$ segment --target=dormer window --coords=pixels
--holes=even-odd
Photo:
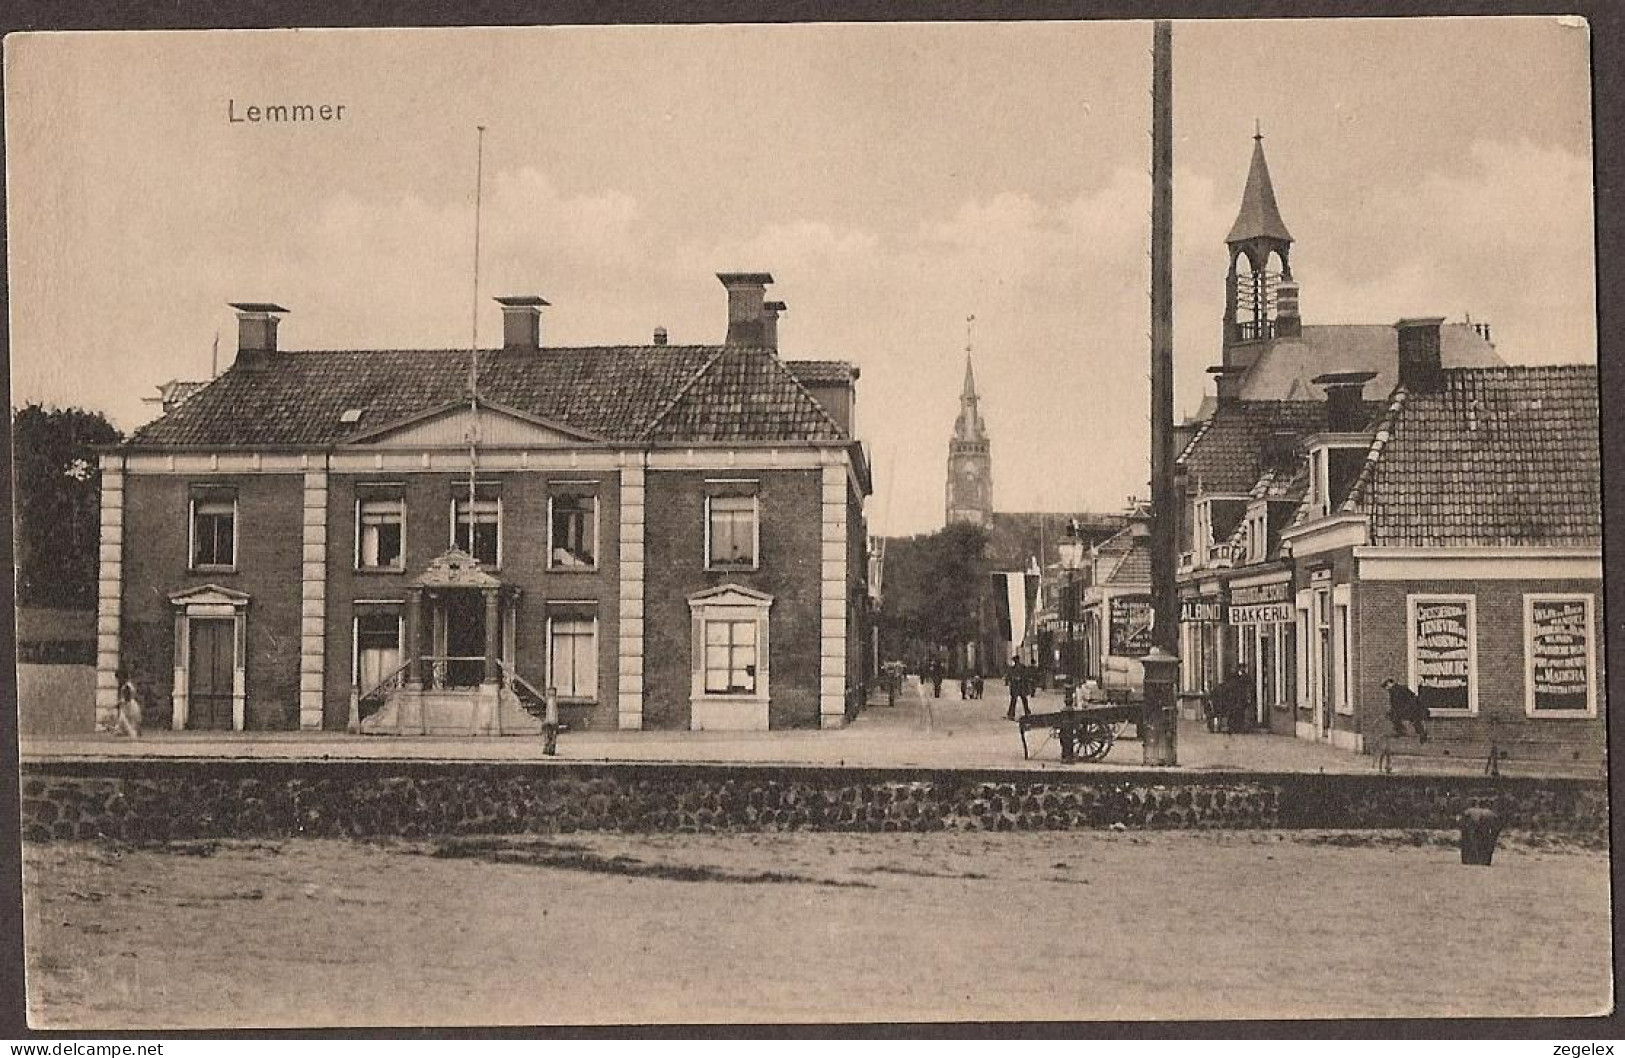
[[[1269,521],[1267,504],[1260,503],[1250,508],[1244,524],[1242,561],[1248,565],[1267,561],[1269,548]]]
[[[1315,517],[1327,517],[1336,512],[1347,499],[1363,467],[1367,452],[1367,444],[1361,441],[1352,443],[1325,443],[1314,445],[1309,454],[1310,485],[1308,494]]]
[[[1193,554],[1198,565],[1203,565],[1220,557],[1218,552],[1221,547],[1227,548],[1230,540],[1240,525],[1246,512],[1247,497],[1233,495],[1209,495],[1196,500],[1193,511]]]

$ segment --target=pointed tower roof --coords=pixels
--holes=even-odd
[[[965,375],[961,398],[961,407],[955,423],[954,437],[955,441],[985,442],[987,437],[986,426],[980,415],[978,408],[979,400],[976,391],[971,356],[967,350]]]
[[[1255,133],[1252,158],[1239,213],[1225,242],[1232,244],[1256,238],[1267,238],[1290,242],[1292,238],[1280,215],[1262,144],[1262,133]]]

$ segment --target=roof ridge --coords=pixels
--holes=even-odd
[[[799,392],[815,407],[826,423],[841,437],[850,439],[848,431],[842,428],[824,406],[782,361],[776,351],[767,348],[766,352],[768,360],[772,362],[783,377],[787,378],[795,388]]]
[[[721,346],[689,380],[679,387],[673,396],[635,436],[636,441],[647,441],[652,433],[702,378],[706,376],[721,359],[727,348]]]
[[[1407,388],[1402,382],[1390,393],[1389,404],[1377,426],[1360,471],[1346,498],[1339,508],[1339,513],[1360,513],[1365,503],[1367,492],[1373,487],[1376,468],[1388,443],[1391,439],[1409,395]]]

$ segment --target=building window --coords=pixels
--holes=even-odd
[[[235,497],[224,498],[217,496],[201,495],[193,498],[191,520],[191,555],[193,569],[235,569],[235,527],[237,506]]]
[[[499,567],[501,556],[501,502],[499,497],[476,496],[472,513],[472,542],[470,542],[470,510],[469,501],[466,496],[454,500],[454,509],[452,546],[471,555],[484,566]]]
[[[706,499],[706,539],[707,569],[755,569],[758,564],[759,538],[759,497],[751,496],[711,496]]]
[[[1432,712],[1447,715],[1475,715],[1477,711],[1476,622],[1475,597],[1470,595],[1409,595],[1407,599],[1408,680],[1423,704]]]
[[[362,499],[357,501],[357,524],[356,569],[361,570],[404,570],[404,505],[401,499]]]
[[[356,614],[355,621],[355,664],[353,678],[361,695],[371,694],[387,682],[398,682],[403,675],[404,660],[401,656],[402,626],[403,618],[398,607],[369,606]]]
[[[1341,714],[1351,715],[1355,712],[1354,705],[1352,671],[1353,670],[1350,585],[1338,585],[1333,588],[1334,608],[1334,631],[1336,643],[1335,657],[1336,679],[1336,694],[1335,711]]]
[[[739,585],[725,584],[689,597],[693,632],[691,696],[696,708],[695,719],[698,729],[742,724],[763,728],[767,726],[766,704],[769,698],[769,613],[773,597]],[[748,702],[751,709],[739,711]]]
[[[549,496],[549,569],[592,569],[597,567],[597,545],[598,501],[596,495],[559,493]]]
[[[1525,595],[1525,649],[1526,715],[1533,718],[1589,718],[1597,716],[1593,600],[1591,595],[1561,594]]]
[[[733,694],[752,695],[757,692],[757,620],[750,619],[709,619],[704,622],[704,693],[709,694]]]
[[[548,619],[548,667],[547,682],[562,699],[597,700],[597,681],[596,620],[590,617],[571,617],[555,616]]]

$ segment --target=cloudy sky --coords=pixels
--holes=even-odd
[[[236,344],[230,300],[276,300],[293,310],[280,331],[284,348],[460,347],[469,343],[475,126],[486,125],[480,341],[500,340],[495,294],[540,293],[549,299],[545,341],[563,345],[644,342],[660,324],[680,343],[721,341],[726,306],[716,271],[770,270],[787,305],[780,346],[790,358],[846,358],[862,366],[858,415],[877,470],[871,518],[880,532],[926,531],[941,525],[946,447],[957,408],[969,314],[1000,509],[1115,509],[1147,487],[1150,23],[961,24],[87,34],[7,37],[6,65],[13,399],[98,408],[127,430],[147,419],[158,382],[208,377],[217,332],[224,368]],[[1550,19],[1178,22],[1175,29],[1177,411],[1194,410],[1219,347],[1225,248],[1259,119],[1309,323],[1378,322],[1418,313],[1491,321],[1502,356],[1519,363],[1595,359],[1588,47],[1585,27]],[[344,103],[344,120],[323,125],[231,124],[230,104]]]

